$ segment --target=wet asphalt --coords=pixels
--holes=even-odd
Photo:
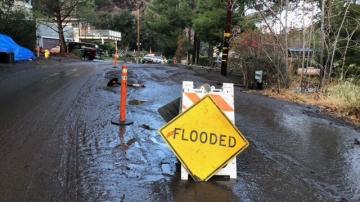
[[[348,124],[319,113],[316,108],[294,104],[257,95],[243,93],[241,88],[235,87],[235,97],[236,125],[250,141],[250,147],[237,157],[237,180],[211,180],[205,183],[179,180],[179,166],[177,160],[156,130],[166,123],[157,112],[159,108],[181,95],[181,81],[186,80],[194,81],[197,85],[208,83],[215,85],[225,81],[232,81],[214,73],[194,71],[180,67],[160,65],[129,65],[129,81],[144,84],[146,88],[129,88],[128,97],[128,119],[134,120],[134,125],[124,128],[120,128],[111,124],[111,120],[119,116],[119,87],[107,87],[108,74],[117,74],[120,70],[114,70],[109,62],[98,61],[94,62],[72,61],[72,62],[36,63],[26,63],[9,66],[0,65],[0,201],[360,201],[360,145],[357,145],[355,139],[360,139],[360,130]]]

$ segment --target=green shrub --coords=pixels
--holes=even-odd
[[[208,57],[199,57],[199,59],[198,64],[202,66],[211,66],[211,62],[209,61]]]
[[[103,50],[103,51],[109,55],[106,56],[112,57],[112,56],[115,52],[115,45],[111,43],[105,42],[107,43],[101,44],[99,44],[99,48]]]

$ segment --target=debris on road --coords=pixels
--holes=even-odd
[[[112,80],[111,78],[107,84],[108,87],[116,87],[121,86],[121,84],[118,79],[119,78],[112,78]],[[136,83],[128,83],[127,86],[130,87],[140,88],[144,88],[145,86],[144,84]]]
[[[147,101],[140,100],[134,99],[132,100],[131,100],[127,103],[130,105],[141,105]]]
[[[118,81],[118,79],[116,78],[112,78],[112,80],[111,78],[107,84],[108,87],[115,87],[121,85]]]
[[[179,96],[178,98],[172,101],[158,109],[158,111],[162,118],[167,122],[168,122],[177,116],[180,112],[180,107],[181,99]]]
[[[140,126],[140,127],[145,129],[148,130],[156,130],[152,128],[148,125],[144,124],[143,124],[141,125]]]
[[[114,70],[106,72],[104,77],[109,80],[107,86],[110,87],[116,87],[121,86],[121,81],[120,83],[121,77],[121,71],[119,70]],[[134,75],[130,74],[128,78],[127,79],[127,86],[129,87],[142,88],[147,87],[140,81],[138,81],[135,77],[134,79]],[[135,76],[136,78],[136,75]]]
[[[129,148],[132,144],[133,144],[137,142],[137,139],[135,138],[130,139],[126,144]]]
[[[132,87],[143,88],[146,86],[143,84],[135,83],[133,84],[128,84],[128,86]]]
[[[354,140],[354,144],[356,145],[360,145],[360,140],[356,138]]]

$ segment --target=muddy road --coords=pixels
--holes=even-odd
[[[20,64],[16,67],[0,67],[0,201],[360,201],[360,145],[355,144],[355,139],[360,139],[360,130],[318,113],[316,109],[260,96],[243,93],[240,88],[235,88],[236,125],[250,141],[250,147],[237,157],[238,171],[238,180],[218,181],[212,180],[206,183],[179,180],[179,166],[176,159],[156,130],[165,123],[156,110],[181,95],[181,81],[190,79],[198,84],[207,83],[215,85],[228,79],[209,73],[202,74],[182,68],[158,65],[129,65],[129,80],[145,84],[146,88],[129,88],[128,118],[136,123],[123,129],[111,124],[111,120],[119,115],[119,87],[107,87],[106,73],[113,70],[110,62],[73,62],[47,65]]]

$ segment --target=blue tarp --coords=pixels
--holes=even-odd
[[[6,35],[0,33],[0,52],[11,53],[13,53],[15,62],[20,61],[35,59],[35,56],[33,52],[26,48],[22,47],[15,42],[12,38]]]

